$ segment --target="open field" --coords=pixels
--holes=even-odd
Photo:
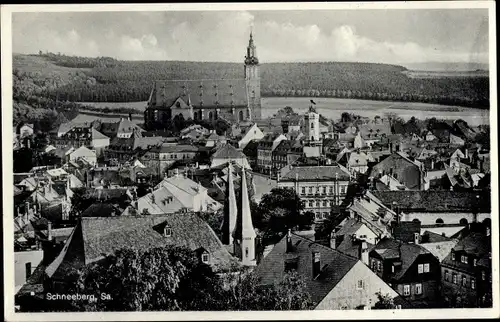
[[[404,119],[408,119],[414,116],[419,119],[423,119],[435,117],[442,119],[463,119],[472,126],[489,123],[489,110],[485,110],[455,106],[407,102],[390,102],[348,99],[326,98],[313,98],[316,104],[315,107],[317,112],[330,119],[339,119],[344,111],[362,116],[372,118],[377,115],[382,116],[388,113],[393,113]],[[311,104],[309,98],[287,97],[281,97],[277,98],[262,98],[262,104],[263,110],[262,117],[266,118],[270,117],[280,109],[286,106],[292,107],[295,112],[301,113],[305,113]]]
[[[316,104],[315,107],[318,112],[324,116],[331,119],[339,119],[344,111],[362,116],[372,118],[377,115],[383,116],[389,113],[393,113],[404,119],[408,119],[414,116],[419,119],[423,119],[435,117],[442,119],[463,119],[471,125],[476,126],[482,124],[489,124],[489,110],[484,110],[454,106],[407,102],[389,102],[349,99],[327,98],[313,98]],[[310,98],[302,97],[266,97],[262,99],[262,118],[270,118],[281,109],[287,106],[291,106],[296,113],[305,113],[311,104]],[[93,106],[113,108],[126,107],[136,108],[143,112],[146,102],[131,102],[129,103],[93,103]],[[82,113],[76,118],[84,120],[101,118],[112,119],[119,119],[121,116],[109,113],[102,115],[91,115]],[[139,123],[143,122],[142,115],[133,115],[133,121]]]
[[[106,107],[110,109],[123,108],[132,108],[142,112],[146,109],[145,108],[147,102],[143,101],[139,101],[141,102],[78,102],[78,104],[89,106],[97,108],[106,108]]]

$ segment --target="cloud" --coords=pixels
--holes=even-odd
[[[330,61],[334,60],[343,61],[396,63],[411,63],[437,61],[469,62],[471,58],[471,53],[452,52],[430,47],[425,47],[413,42],[394,43],[390,42],[378,42],[358,34],[353,26],[343,25],[331,30],[321,30],[316,24],[305,26],[296,26],[290,23],[279,24],[268,20],[259,31],[256,41],[262,55],[261,59],[267,61]],[[487,59],[487,53],[480,53],[475,55],[475,59]]]
[[[307,16],[291,21],[269,17],[262,19],[258,12],[238,11],[208,11],[204,12],[164,12],[63,14],[15,14],[13,22],[13,39],[14,51],[32,53],[44,50],[82,56],[109,56],[127,60],[179,60],[243,62],[249,33],[252,27],[259,57],[261,62],[298,61],[352,61],[402,64],[433,61],[438,62],[488,62],[487,48],[476,46],[472,49],[463,47],[451,49],[444,44],[437,47],[418,34],[418,29],[406,30],[407,37],[391,37],[392,33],[387,33],[387,38],[375,37],[364,24],[376,24],[377,18],[370,22],[357,23],[353,21],[339,22],[335,19],[317,22]],[[458,31],[453,38],[454,44],[462,36]],[[476,37],[483,33],[475,32]],[[287,17],[285,12],[281,17]]]

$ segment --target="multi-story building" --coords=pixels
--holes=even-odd
[[[90,124],[80,125],[74,125],[66,131],[62,130],[71,125],[61,125],[58,133],[58,137],[55,138],[53,144],[57,148],[74,147],[76,148],[82,146],[95,150],[98,156],[102,155],[105,148],[109,146],[110,142],[110,138],[99,131],[95,128],[95,124],[91,123]]]
[[[154,169],[156,174],[160,175],[164,174],[168,167],[169,167],[177,161],[186,161],[194,159],[198,155],[199,151],[197,147],[190,145],[179,145],[175,144],[163,143],[162,145],[156,146],[152,148],[143,155],[140,161],[145,165],[150,168]]]
[[[274,133],[270,134],[267,134],[263,139],[259,141],[257,148],[257,171],[267,174],[272,175],[273,155],[273,151],[274,151],[281,141],[286,140],[286,136],[282,134],[278,133]]]
[[[330,212],[332,206],[340,205],[344,199],[346,195],[349,183],[351,178],[348,172],[338,166],[332,165],[328,166],[305,166],[293,167],[281,177],[278,183],[278,187],[286,187],[293,188],[299,197],[304,201],[305,207],[305,211],[310,211],[314,213],[317,221],[321,221],[325,219]]]
[[[272,176],[276,177],[280,171],[282,169],[288,165],[292,164],[292,163],[303,155],[302,146],[299,141],[282,140],[278,145],[272,153]]]
[[[477,231],[473,232],[458,242],[441,264],[441,278],[443,295],[443,299],[446,305],[452,307],[491,307],[492,293],[492,277],[491,254],[491,239],[488,227],[486,233]]]
[[[387,238],[380,241],[369,254],[371,269],[386,282],[401,296],[411,303],[413,307],[421,307],[430,308],[438,306],[439,302],[439,294],[440,272],[439,260],[430,252],[418,244],[419,236],[415,236],[416,243],[405,243],[392,239]]]

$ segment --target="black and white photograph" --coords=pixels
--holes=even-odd
[[[495,3],[490,1],[339,3],[207,3],[138,5],[2,5],[2,108],[4,260],[4,303],[7,321],[71,320],[139,320],[275,318],[285,319],[427,317],[498,317],[498,184]]]

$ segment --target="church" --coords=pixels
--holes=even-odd
[[[261,119],[261,100],[259,66],[257,55],[252,33],[251,32],[244,63],[244,78],[238,79],[212,79],[156,81],[150,95],[144,115],[145,124],[146,128],[151,128],[156,124],[161,124],[173,119],[177,116],[186,119],[214,121],[221,117],[237,122],[256,120]]]

